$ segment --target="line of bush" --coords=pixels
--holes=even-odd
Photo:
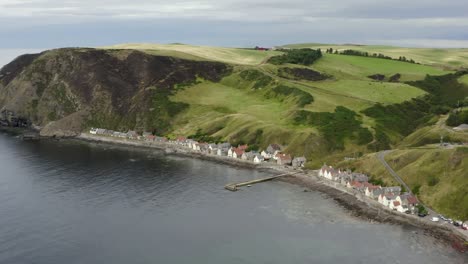
[[[326,53],[333,54],[347,55],[354,56],[368,57],[384,59],[393,60],[411,63],[415,64],[419,64],[420,63],[416,63],[413,59],[409,59],[404,56],[400,56],[397,60],[389,56],[379,53],[374,53],[370,54],[370,53],[364,51],[360,51],[349,49],[341,51],[335,50],[332,49],[334,48],[330,48],[326,50]]]

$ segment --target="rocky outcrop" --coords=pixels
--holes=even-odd
[[[69,136],[80,132],[83,126],[103,124],[101,125],[115,129],[132,129],[136,128],[161,131],[169,128],[170,124],[169,118],[183,109],[183,105],[169,102],[169,97],[175,89],[195,83],[201,79],[216,82],[231,71],[231,66],[219,62],[193,61],[165,56],[157,56],[138,51],[128,50],[74,49],[57,49],[38,54],[20,56],[0,70],[0,109],[8,109],[31,121],[33,125],[42,127],[42,135],[58,135]]]

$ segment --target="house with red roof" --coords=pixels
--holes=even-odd
[[[291,165],[292,159],[291,155],[287,154],[280,153],[276,155],[277,164],[280,165]]]
[[[245,151],[243,149],[235,148],[233,152],[232,157],[237,159],[241,159],[243,154],[244,154]]]

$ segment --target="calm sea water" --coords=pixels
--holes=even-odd
[[[9,135],[0,134],[0,263],[174,263],[409,263],[464,263],[464,257],[429,237],[398,226],[368,223],[351,217],[330,199],[320,193],[304,192],[302,188],[281,182],[268,182],[234,193],[224,190],[223,186],[228,183],[265,176],[267,174],[188,158],[170,157],[153,150],[141,150],[70,141],[23,142]]]

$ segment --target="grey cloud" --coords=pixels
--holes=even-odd
[[[0,0],[0,17],[2,41],[0,47],[48,47],[81,45],[88,46],[106,45],[121,42],[183,42],[203,44],[236,46],[262,43],[270,45],[295,42],[345,42],[368,43],[378,41],[400,42],[406,45],[418,42],[406,40],[429,39],[437,39],[448,45],[461,45],[468,37],[468,3],[464,0],[437,1],[433,0],[393,0],[389,1],[359,0],[340,1],[336,0],[317,0],[313,1],[301,0],[203,0],[199,1],[189,0],[162,1],[158,0],[99,0],[44,0],[32,1]]]

